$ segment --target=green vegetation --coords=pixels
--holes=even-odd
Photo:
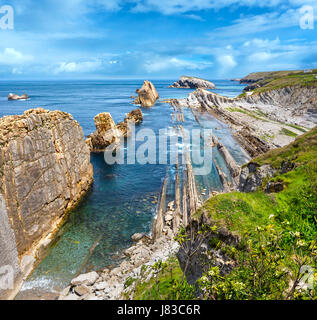
[[[255,300],[279,299],[283,300],[300,299],[317,299],[317,127],[312,130],[296,138],[294,142],[283,148],[273,150],[253,160],[260,165],[269,164],[278,170],[274,177],[266,179],[256,192],[249,193],[235,192],[218,195],[209,199],[195,215],[197,222],[202,215],[209,216],[210,226],[203,225],[196,234],[194,239],[185,237],[187,231],[181,230],[177,238],[182,248],[190,248],[187,256],[191,257],[193,252],[191,244],[200,242],[201,237],[208,233],[214,236],[206,238],[211,248],[220,252],[234,263],[232,270],[224,274],[219,267],[215,265],[213,255],[210,250],[209,262],[203,275],[197,283],[202,298],[216,300],[222,299]],[[178,264],[177,259],[173,258],[163,265],[154,266],[154,270],[158,270],[157,277],[145,283],[138,283],[135,298],[140,299],[194,299],[197,293],[192,286],[188,285]],[[264,190],[269,181],[283,183],[283,191],[268,194]],[[225,229],[232,235],[239,239],[239,244],[231,244],[223,239],[219,231]],[[291,164],[290,171],[281,174],[282,163]]]
[[[292,131],[285,128],[282,128],[280,133],[291,137],[297,137],[297,134]]]
[[[261,87],[251,90],[255,93],[259,93],[293,86],[308,87],[317,87],[317,68],[310,71],[312,72],[296,71],[284,71],[261,73],[255,73],[248,76],[244,79],[257,81],[255,83]]]
[[[133,299],[136,300],[191,300],[195,298],[194,289],[193,287],[187,284],[186,280],[183,281],[183,274],[176,257],[172,257],[166,262],[160,261],[153,265],[151,270],[155,275],[148,282],[144,282],[139,280],[136,284],[136,287]]]

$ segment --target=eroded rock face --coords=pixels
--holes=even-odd
[[[120,144],[120,137],[121,133],[118,130],[115,123],[112,118],[110,113],[104,112],[96,115],[94,119],[96,128],[96,132],[95,132],[89,136],[86,142],[90,148],[91,152],[104,152],[107,147],[111,146],[112,151],[113,150],[117,149]]]
[[[176,88],[187,88],[196,89],[201,88],[208,89],[212,89],[216,88],[214,84],[210,81],[198,78],[192,77],[182,76],[179,80],[169,87]]]
[[[22,116],[10,116],[0,119],[0,221],[0,249],[0,267],[4,264],[13,266],[15,283],[13,291],[0,290],[0,298],[12,297],[13,292],[19,286],[20,276],[32,270],[32,264],[39,253],[52,237],[68,210],[74,207],[89,188],[93,179],[93,170],[90,161],[90,152],[85,142],[82,128],[69,114],[58,111],[48,111],[43,109],[27,110]]]
[[[8,100],[25,100],[29,99],[29,96],[26,94],[21,95],[23,96],[18,96],[20,95],[10,93],[8,97]]]
[[[138,93],[138,96],[133,103],[135,104],[139,104],[143,107],[152,107],[159,98],[159,96],[156,90],[154,85],[149,81],[145,80],[143,85],[141,89],[137,89],[136,93]]]
[[[129,125],[136,125],[140,124],[143,120],[143,115],[140,109],[137,109],[130,112],[123,121],[117,124],[117,128],[120,130],[124,137],[126,137],[130,135]]]

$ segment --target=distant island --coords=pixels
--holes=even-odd
[[[182,76],[179,80],[170,86],[172,88],[185,88],[196,89],[200,88],[209,89],[214,89],[217,87],[212,82],[207,80],[195,77],[186,76]]]

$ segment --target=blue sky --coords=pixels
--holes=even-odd
[[[174,79],[183,74],[204,77],[210,79],[222,79],[243,76],[254,71],[317,68],[317,20],[314,29],[300,29],[300,8],[305,5],[312,6],[317,17],[317,0],[311,0],[174,0],[30,0],[0,0],[0,6],[11,5],[14,9],[14,30],[0,30],[0,79],[58,79],[148,78],[153,79],[157,78]]]

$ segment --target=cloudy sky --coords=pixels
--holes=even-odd
[[[312,6],[317,17],[317,0],[123,0],[2,0],[0,6],[9,5],[14,8],[14,30],[0,30],[0,79],[36,79],[57,78],[61,79],[76,78],[86,79],[113,78],[160,78],[173,79],[185,74],[214,79],[239,77],[254,71],[317,68],[317,21],[314,22],[315,29],[301,29],[300,24],[302,16],[299,9],[303,6]]]

